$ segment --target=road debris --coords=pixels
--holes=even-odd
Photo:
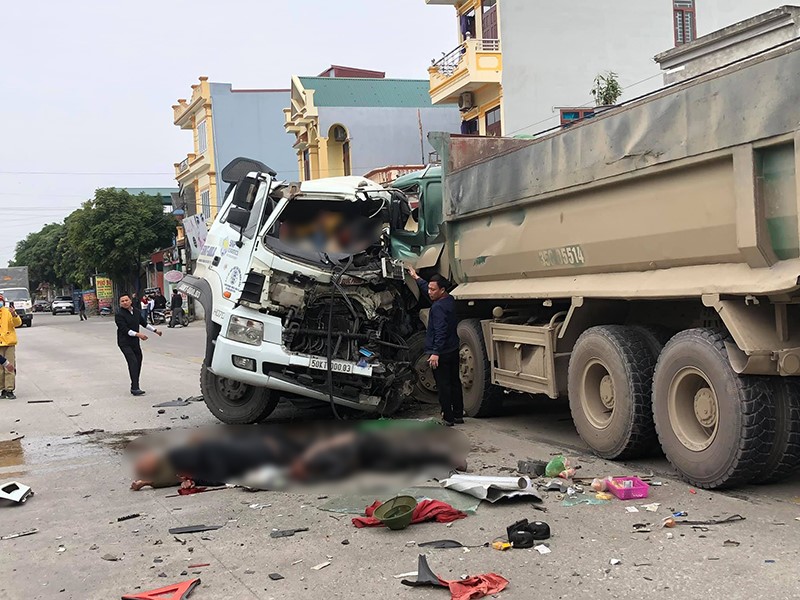
[[[102,561],[103,560],[113,562],[121,560],[118,556],[108,553],[101,556]]]
[[[53,402],[53,400],[48,400],[42,399],[44,400],[30,400],[26,402],[29,404],[49,403],[51,403]]]
[[[420,547],[429,547],[439,549],[444,549],[461,548],[465,545],[455,540],[445,539],[443,540],[437,540],[416,544]]]
[[[276,581],[284,579],[285,578],[281,574],[276,572],[277,573],[270,573],[268,576],[270,580]]]
[[[185,600],[202,581],[198,578],[186,581],[156,589],[122,596],[122,600],[153,600],[166,599],[169,593],[169,600]],[[166,574],[160,574],[159,577],[163,576],[166,577]]]
[[[26,536],[38,533],[40,531],[36,528],[28,530],[22,532],[10,534],[0,537],[0,540],[5,540],[17,538]]]
[[[424,500],[414,508],[410,524],[420,523],[426,521],[434,520],[440,523],[449,523],[453,521],[467,517],[467,514],[457,510],[448,504],[440,501]],[[371,527],[377,527],[385,525],[379,519],[373,516],[375,512],[381,505],[380,500],[365,508],[365,513],[366,517],[357,517],[352,519],[352,523],[358,528]]]
[[[509,581],[497,574],[493,573],[471,576],[463,576],[461,580],[448,581],[436,575],[429,566],[425,555],[418,555],[418,568],[416,574],[416,580],[402,579],[401,584],[413,587],[427,586],[444,587],[449,588],[452,598],[463,598],[476,599],[499,593],[508,585]]]
[[[457,474],[439,482],[443,487],[467,494],[474,497],[494,503],[502,499],[520,497],[528,497],[534,501],[541,501],[541,498],[528,477],[498,477]]]
[[[180,398],[176,400],[168,401],[153,405],[153,407],[157,408],[176,407],[184,407],[189,405],[189,402]]]
[[[59,545],[57,549],[57,553],[62,553],[66,551],[66,547],[63,545]]]
[[[305,561],[303,560],[305,559],[299,559],[291,563],[293,565],[291,566],[297,565]]]
[[[737,547],[741,545],[740,542],[733,540],[728,539],[723,542],[723,547]]]
[[[548,462],[529,459],[527,460],[519,460],[517,466],[517,471],[518,473],[532,477],[539,477],[545,474],[546,469]]]
[[[651,504],[642,505],[641,507],[645,509],[646,511],[651,512],[658,512],[659,506],[660,508],[660,503],[649,503]]]
[[[543,544],[539,544],[541,545],[534,546],[534,550],[535,550],[541,555],[543,555],[548,554],[552,552],[550,548]]]
[[[609,564],[612,566],[617,566],[621,564],[622,562],[622,560],[614,558],[612,558],[611,560],[610,558]]]
[[[621,500],[639,499],[648,497],[649,491],[649,487],[647,483],[635,476],[627,476],[625,477],[614,477],[608,483],[608,491]]]
[[[120,522],[140,517],[140,513],[135,513],[127,515],[117,518],[117,522]]]
[[[23,504],[35,494],[30,487],[19,482],[11,481],[0,485],[0,501],[3,501],[7,504]]]
[[[629,507],[625,507],[626,512],[631,513],[637,513],[640,511],[634,506],[627,506]]]
[[[321,563],[311,568],[314,570],[318,571],[327,567],[331,565],[331,561],[328,561]]]
[[[293,528],[295,529],[277,530],[273,530],[270,534],[271,538],[293,537],[296,533],[309,531],[309,528]]]
[[[210,566],[210,563],[201,563],[197,564],[188,565],[187,568],[187,569],[198,568],[206,567]]]
[[[200,525],[194,525],[172,528],[168,529],[169,533],[174,535],[179,534],[184,534],[201,532],[215,530],[219,529],[223,527],[223,525],[213,525],[209,526],[204,524]]]

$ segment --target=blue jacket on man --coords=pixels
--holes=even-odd
[[[425,346],[425,352],[434,355],[441,355],[459,350],[460,343],[457,333],[457,320],[455,312],[455,301],[452,296],[448,295],[432,304],[429,315]],[[416,281],[422,293],[429,298],[428,291],[428,282],[419,277]]]

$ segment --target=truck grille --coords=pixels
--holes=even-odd
[[[251,270],[248,274],[247,278],[244,284],[242,293],[240,298],[240,302],[245,302],[259,305],[261,301],[261,296],[266,277],[263,274],[257,273]]]

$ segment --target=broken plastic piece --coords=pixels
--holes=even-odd
[[[459,542],[454,540],[445,539],[443,540],[438,540],[416,544],[420,547],[430,547],[438,549],[444,549],[459,548],[463,547],[463,544]]]
[[[267,576],[272,580],[275,581],[285,579],[283,578],[285,577],[278,573],[271,573]]]
[[[34,493],[30,487],[16,481],[12,481],[3,484],[0,487],[0,500],[3,500],[17,504],[24,504]]]
[[[201,579],[197,578],[157,589],[144,592],[122,596],[122,600],[183,600],[189,596],[196,586],[201,583]],[[164,594],[171,594],[169,597]]]
[[[325,562],[321,563],[312,567],[312,570],[317,570],[317,571],[325,568],[331,564],[330,560]]]
[[[0,537],[0,540],[6,540],[31,535],[39,532],[39,530],[34,528],[34,529],[12,534],[10,534]]]
[[[195,533],[200,532],[214,530],[219,529],[223,527],[222,525],[215,525],[209,526],[202,524],[204,525],[194,525],[174,528],[168,529],[169,533],[174,535],[179,534]]]
[[[422,554],[418,556],[418,565],[416,581],[404,579],[400,582],[404,585],[413,587],[428,586],[447,587],[445,583],[436,575],[431,570],[427,562],[426,555]]]
[[[120,522],[136,518],[140,516],[142,516],[138,513],[134,513],[132,514],[126,515],[118,518],[116,522]]]
[[[189,405],[189,401],[183,400],[180,399],[160,403],[152,406],[157,408],[174,407],[184,407]]]
[[[296,529],[279,530],[273,531],[269,534],[271,538],[277,538],[290,537],[294,535],[299,532],[305,532],[310,530],[307,528],[294,528]]]

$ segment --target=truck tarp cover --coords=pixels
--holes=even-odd
[[[628,173],[648,167],[792,132],[800,122],[800,42],[743,64],[734,66],[646,97],[618,110],[558,133],[534,140],[462,137],[453,136],[445,140],[443,157],[446,161],[445,191],[447,220],[457,220],[460,216],[512,203],[530,201],[540,195]]]

